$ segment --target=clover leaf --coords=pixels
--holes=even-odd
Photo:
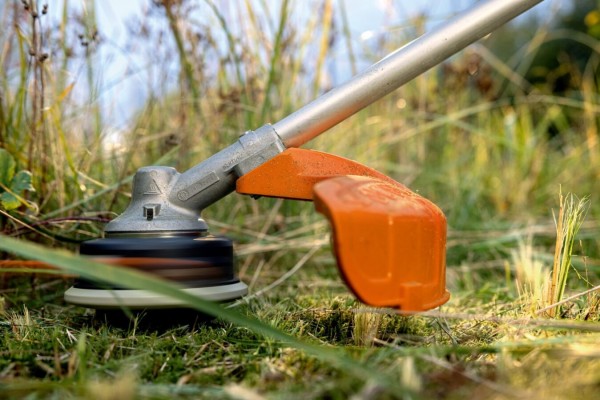
[[[4,149],[0,149],[0,206],[8,211],[18,208],[23,204],[28,204],[23,198],[24,191],[35,191],[32,185],[32,177],[30,171],[22,170],[15,173],[16,167],[16,162],[10,153]]]

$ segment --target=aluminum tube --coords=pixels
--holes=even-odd
[[[340,86],[335,88],[273,125],[274,129],[287,147],[298,147],[421,74],[499,27],[544,0],[489,0],[478,2],[475,6],[455,17],[428,33],[402,47]]]

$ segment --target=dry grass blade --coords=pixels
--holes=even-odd
[[[361,346],[369,346],[373,344],[376,339],[382,317],[382,313],[370,312],[370,308],[363,307],[354,314],[354,321],[353,338],[356,345]]]
[[[289,12],[289,1],[286,0],[281,4],[281,8],[278,28],[273,46],[273,53],[271,56],[268,78],[265,89],[265,96],[262,108],[261,115],[262,119],[266,120],[271,107],[271,95],[270,97],[271,90],[275,82],[275,78],[279,64],[281,60],[282,40],[285,27],[287,23]]]
[[[199,116],[201,116],[200,101],[200,96],[201,94],[194,76],[194,70],[192,65],[188,58],[184,45],[178,22],[177,17],[173,11],[174,3],[169,1],[162,2],[168,20],[170,29],[177,46],[180,62],[185,75],[185,79],[192,94],[194,107]]]
[[[444,318],[480,322],[484,321],[516,327],[535,327],[539,329],[559,329],[588,332],[600,332],[600,323],[589,321],[585,322],[566,320],[535,319],[519,317],[514,318],[506,317],[498,317],[488,314],[461,313],[459,312],[443,312],[435,310],[422,312],[412,312],[390,309],[379,309],[371,312],[393,315],[396,314],[404,316],[417,316],[433,318]]]
[[[596,286],[582,292],[577,293],[566,298],[556,303],[554,303],[541,309],[536,312],[537,314],[541,314],[547,311],[555,308],[572,301],[581,297],[595,292],[600,291],[600,285]]]
[[[558,304],[547,310],[550,317],[554,317],[561,312],[559,304],[563,297],[567,282],[568,273],[571,266],[571,261],[574,241],[584,219],[587,209],[589,203],[587,198],[577,199],[573,194],[569,194],[564,198],[561,192],[560,197],[560,206],[558,218],[555,218],[557,235],[555,249],[554,261],[550,288],[546,298],[546,304]]]
[[[534,313],[544,304],[544,299],[549,279],[548,268],[535,255],[535,251],[530,237],[527,243],[520,242],[518,249],[512,252],[512,260],[515,272],[515,281],[519,298],[529,307],[531,312]]]
[[[321,83],[321,74],[325,58],[329,52],[329,44],[331,39],[329,34],[332,24],[333,6],[331,0],[326,0],[323,5],[323,12],[322,31],[320,48],[315,69],[315,74],[313,90],[313,96],[317,96]]]
[[[288,271],[275,281],[267,286],[256,292],[236,302],[227,308],[238,306],[240,304],[246,303],[252,299],[259,297],[280,285],[292,276],[305,265],[308,260],[321,248],[321,244],[317,244],[309,251]]]

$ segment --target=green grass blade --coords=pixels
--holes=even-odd
[[[308,343],[279,330],[256,319],[248,317],[232,309],[227,309],[216,303],[201,299],[185,292],[178,285],[132,270],[103,264],[86,257],[78,256],[63,250],[52,250],[36,244],[0,235],[0,249],[25,258],[38,260],[55,266],[66,272],[79,275],[87,279],[127,287],[132,289],[147,290],[180,300],[190,307],[202,312],[222,319],[237,325],[243,326],[257,333],[285,343],[333,365],[360,379],[366,379],[377,383],[396,392],[404,392],[408,390],[386,375],[372,370],[338,350]]]
[[[265,99],[263,103],[261,114],[263,121],[266,121],[269,112],[271,108],[270,93],[275,82],[275,78],[277,71],[280,67],[279,66],[281,55],[282,39],[288,16],[288,0],[286,0],[281,4],[281,9],[278,28],[273,47],[273,53],[271,59],[267,82],[265,90]]]

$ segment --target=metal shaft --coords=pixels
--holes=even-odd
[[[377,100],[396,89],[507,22],[544,0],[488,0],[478,2],[475,6],[452,19],[430,32],[411,42],[370,67],[344,84],[330,91],[273,125],[274,129],[287,147],[298,147],[322,133]]]

